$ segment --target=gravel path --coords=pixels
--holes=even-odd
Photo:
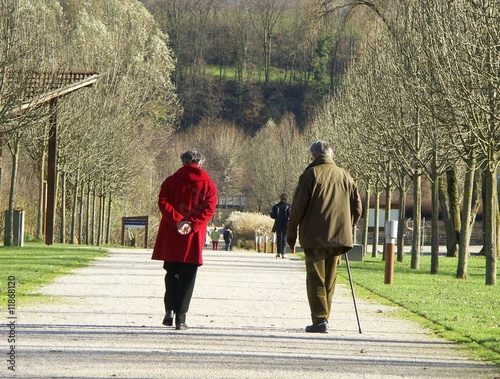
[[[458,346],[435,337],[412,322],[391,318],[393,308],[357,299],[362,330],[359,334],[349,287],[337,286],[329,334],[308,334],[303,330],[310,321],[305,286],[304,262],[292,259],[275,259],[274,255],[243,252],[205,251],[205,264],[199,270],[194,294],[187,320],[190,329],[182,332],[160,325],[163,318],[163,271],[161,262],[150,261],[151,250],[113,249],[109,257],[96,259],[91,265],[59,279],[42,289],[43,293],[51,296],[51,302],[17,309],[16,348],[16,366],[15,377],[7,368],[5,353],[0,373],[0,377],[39,378],[247,378],[251,379],[336,378],[444,378],[489,379],[500,378],[499,367],[473,360]]]

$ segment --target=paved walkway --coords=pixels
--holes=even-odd
[[[493,379],[500,376],[498,367],[468,359],[466,352],[450,343],[432,336],[413,323],[393,319],[390,314],[393,308],[357,299],[363,333],[359,334],[349,287],[338,286],[334,304],[335,313],[330,321],[331,332],[327,334],[307,334],[303,329],[310,321],[305,289],[303,261],[288,259],[275,259],[273,255],[242,252],[205,252],[205,265],[200,268],[188,318],[189,330],[180,332],[161,325],[163,314],[163,270],[160,262],[150,261],[151,250],[114,249],[109,257],[97,259],[93,264],[57,280],[43,289],[43,293],[53,296],[49,303],[17,309],[16,374],[19,378],[214,378],[285,379],[301,378],[442,378]],[[1,355],[0,377],[9,377],[5,355]]]

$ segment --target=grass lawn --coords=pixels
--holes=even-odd
[[[27,244],[23,247],[0,247],[0,309],[7,309],[8,299],[8,291],[9,285],[15,281],[15,301],[17,306],[40,297],[35,291],[38,287],[51,281],[55,278],[63,275],[74,269],[87,265],[89,261],[96,257],[106,256],[106,250],[97,248],[77,247],[73,245],[58,245],[48,246],[40,244]]]
[[[405,256],[405,263],[395,262],[393,285],[384,284],[385,262],[378,258],[367,257],[363,263],[350,261],[352,277],[355,284],[356,295],[376,301],[393,303],[403,308],[397,315],[418,320],[446,339],[464,344],[478,357],[500,364],[500,289],[496,286],[485,286],[485,257],[469,256],[469,279],[455,279],[457,258],[440,257],[438,274],[430,275],[430,256],[420,256],[420,270],[410,269],[410,256]],[[344,262],[338,269],[339,282],[349,284]]]

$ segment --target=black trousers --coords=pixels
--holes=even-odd
[[[164,262],[163,266],[166,271],[165,280],[165,287],[166,289],[164,298],[165,310],[173,310],[176,317],[175,324],[185,323],[186,315],[188,311],[195,284],[198,265],[178,262]]]
[[[286,231],[278,231],[277,233],[276,231],[277,239],[277,253],[280,254],[284,254],[285,249],[286,245]]]

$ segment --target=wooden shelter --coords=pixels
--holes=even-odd
[[[45,244],[50,245],[54,243],[54,236],[55,205],[57,165],[56,163],[57,151],[57,102],[59,98],[83,88],[92,86],[101,75],[96,72],[81,72],[74,71],[70,72],[33,72],[26,83],[25,90],[24,99],[20,106],[13,109],[10,113],[14,115],[29,109],[45,105],[49,105],[52,110],[50,117],[50,124],[48,146],[47,197],[47,210],[45,216]],[[15,76],[11,80],[16,81]]]

